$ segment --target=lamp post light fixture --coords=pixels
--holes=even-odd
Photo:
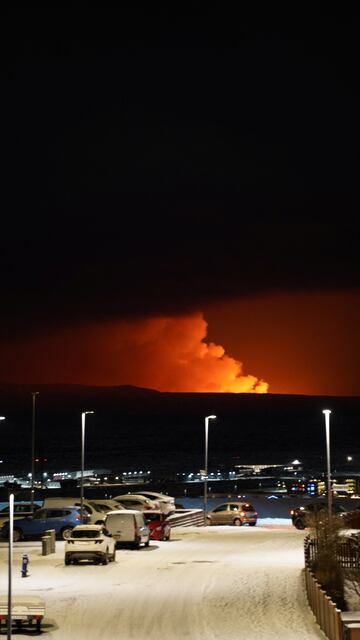
[[[207,510],[207,491],[208,469],[208,432],[209,420],[216,419],[217,415],[211,415],[206,417],[205,418],[205,453],[204,476],[205,474],[204,481],[204,517],[206,520]]]
[[[82,419],[81,444],[81,481],[80,504],[80,512],[81,522],[83,522],[83,513],[84,491],[84,469],[85,447],[85,422],[87,414],[93,414],[95,411],[86,411],[81,413]]]
[[[328,506],[328,512],[329,518],[332,514],[332,497],[331,478],[330,455],[330,416],[331,410],[327,409],[322,411],[325,416],[326,443],[327,470],[327,484]]]
[[[35,468],[35,425],[36,403],[36,396],[39,395],[39,392],[32,392],[32,436],[31,459],[31,513],[34,514],[34,490]]]

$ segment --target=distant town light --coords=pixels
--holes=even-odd
[[[353,459],[353,457],[351,456],[347,456],[347,460],[350,461],[354,460]]]

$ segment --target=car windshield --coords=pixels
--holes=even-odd
[[[100,536],[100,531],[96,530],[90,530],[92,529],[88,530],[76,530],[78,531],[73,530],[72,533],[71,537],[77,539],[88,539],[99,538]]]
[[[146,514],[145,518],[147,522],[160,521],[161,521],[162,518],[160,514],[154,513],[152,514]]]
[[[104,513],[112,509],[111,508],[108,505],[96,503],[89,501],[89,504],[97,511],[103,512]]]

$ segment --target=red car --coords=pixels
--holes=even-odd
[[[150,539],[155,540],[165,541],[170,539],[171,526],[169,522],[166,518],[166,515],[159,510],[154,511],[145,511],[143,512],[145,519],[147,525],[150,530]]]

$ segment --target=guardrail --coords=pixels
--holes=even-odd
[[[201,509],[177,509],[175,513],[171,515],[166,519],[171,523],[171,527],[184,526],[204,526],[205,522],[204,511]]]

